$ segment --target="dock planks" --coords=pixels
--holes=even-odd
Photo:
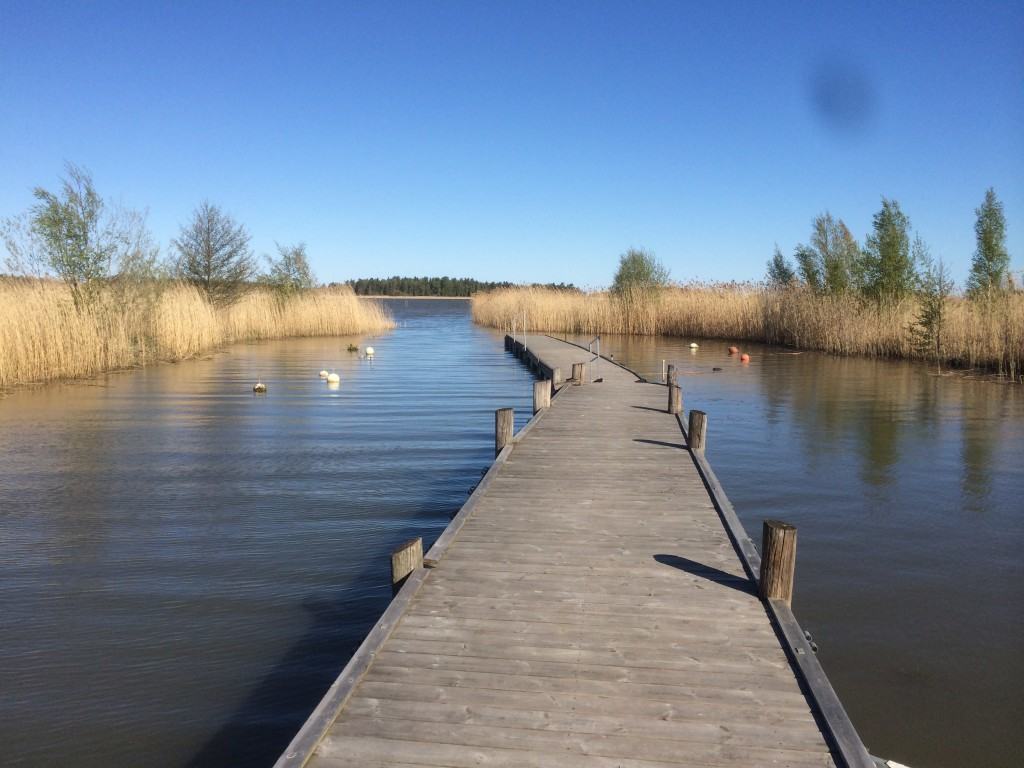
[[[634,374],[605,360],[595,370],[603,382],[563,386],[548,409],[505,449],[480,488],[426,558],[432,568],[416,570],[276,766],[373,767],[680,768],[684,766],[862,766],[869,759],[855,735],[832,733],[820,702],[779,638],[777,608],[762,601],[697,464],[690,454],[676,417],[666,413],[666,388],[638,382]],[[592,357],[579,347],[547,337],[530,335],[524,343],[543,368],[567,370]]]

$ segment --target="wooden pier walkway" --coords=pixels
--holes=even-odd
[[[873,766],[785,602],[758,597],[758,558],[701,453],[689,451],[679,418],[666,412],[667,387],[641,382],[626,369],[604,360],[590,364],[586,377],[604,381],[561,385],[551,404],[506,447],[472,496],[404,586],[277,764],[278,768],[487,767],[496,768],[679,768],[683,766]],[[584,349],[545,336],[530,336],[515,349],[549,376],[558,368],[568,380],[573,364],[593,359]]]

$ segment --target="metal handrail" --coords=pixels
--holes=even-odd
[[[599,365],[601,359],[600,346],[600,335],[598,335],[588,343],[588,352],[594,355],[594,346],[596,342],[596,355],[594,368],[591,372],[590,377],[591,384],[595,379],[600,377],[595,377],[594,373]]]

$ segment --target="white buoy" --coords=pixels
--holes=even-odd
[[[321,370],[319,373],[319,377],[322,379],[327,379],[329,375],[328,371],[326,370]]]
[[[327,382],[330,384],[336,384],[340,382],[340,376],[336,373],[331,372],[326,378]]]
[[[695,342],[693,342],[689,345],[691,349],[696,349],[700,346]]]
[[[365,349],[365,354],[370,357],[374,356],[375,352],[374,348],[371,346],[367,346]]]

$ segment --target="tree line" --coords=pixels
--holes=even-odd
[[[207,200],[200,203],[172,241],[169,254],[163,259],[146,226],[145,215],[107,200],[98,193],[89,171],[69,163],[56,193],[41,187],[33,189],[34,204],[21,214],[0,221],[0,235],[7,249],[6,268],[14,275],[60,278],[68,285],[76,308],[83,309],[96,299],[102,288],[152,287],[167,279],[178,279],[195,285],[214,306],[229,306],[254,286],[268,286],[284,298],[314,287],[317,282],[309,264],[305,244],[276,244],[277,254],[258,259],[251,248],[249,231],[221,208]]]
[[[473,293],[503,288],[514,287],[512,282],[503,282],[481,281],[471,278],[435,277],[411,277],[393,276],[385,278],[363,278],[347,280],[346,284],[352,287],[357,295],[391,296],[469,297]],[[564,290],[577,290],[574,285],[565,283],[546,283],[542,287]]]
[[[837,296],[852,295],[875,307],[893,306],[910,297],[918,298],[918,314],[911,330],[920,348],[938,356],[941,347],[946,301],[957,288],[943,260],[933,258],[927,245],[920,235],[912,232],[910,220],[897,201],[883,197],[881,209],[873,215],[871,230],[861,246],[843,221],[826,212],[814,218],[809,243],[796,245],[790,261],[777,246],[768,264],[766,277],[769,286],[776,289],[804,288],[820,295]],[[975,211],[975,248],[965,289],[965,298],[980,305],[985,313],[991,313],[1003,298],[1016,288],[1010,270],[1010,258],[1006,245],[1006,224],[1003,206],[993,189],[989,187],[981,204]]]
[[[927,245],[919,235],[911,232],[910,220],[896,200],[882,198],[882,208],[873,216],[871,231],[861,247],[843,221],[826,212],[813,219],[809,244],[798,244],[794,249],[792,261],[785,257],[777,245],[768,265],[767,282],[774,287],[787,287],[800,284],[817,293],[838,294],[854,292],[877,302],[898,301],[918,292],[925,274],[931,269],[949,274],[942,260],[933,261]],[[1005,231],[1006,227],[1003,206],[991,187],[975,213],[976,246],[966,287],[968,297],[978,299],[994,297],[1013,288]]]

